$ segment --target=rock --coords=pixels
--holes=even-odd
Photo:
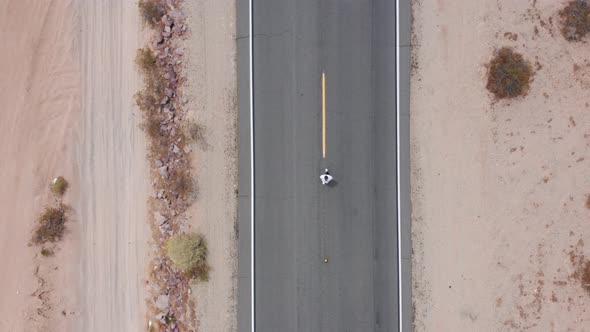
[[[167,96],[165,96],[160,103],[162,105],[164,105],[168,103],[169,99],[169,97]]]
[[[167,218],[160,213],[156,211],[155,213],[154,211],[154,217],[158,225],[163,225],[167,220]]]
[[[170,25],[165,25],[163,32],[163,35],[166,36],[166,35],[170,36],[172,31]]]
[[[177,55],[182,56],[184,55],[184,51],[181,49],[179,48],[175,50],[175,52]]]
[[[173,95],[173,90],[169,89],[170,88],[165,88],[165,95],[169,97],[170,99]]]
[[[177,145],[174,144],[173,147],[172,152],[176,154],[180,152],[180,150]]]
[[[168,166],[163,166],[158,168],[158,171],[161,176],[166,179],[169,177],[168,168]]]
[[[188,154],[189,153],[193,150],[192,149],[188,144],[186,147],[185,145],[184,152]]]
[[[156,167],[159,168],[163,166],[163,162],[161,160],[157,159],[155,162]]]

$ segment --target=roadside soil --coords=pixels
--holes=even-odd
[[[582,331],[589,327],[590,279],[590,239],[588,195],[590,191],[590,63],[588,59],[588,43],[568,43],[559,32],[559,12],[566,2],[549,0],[519,1],[462,1],[422,0],[413,2],[413,59],[411,107],[413,282],[414,322],[416,331]],[[536,73],[527,96],[507,101],[494,101],[486,89],[486,66],[494,51],[503,46],[512,47],[530,61]]]
[[[186,85],[183,89],[188,98],[189,119],[202,127],[202,137],[191,145],[194,174],[196,174],[197,192],[195,203],[187,211],[192,229],[204,234],[208,244],[209,254],[208,259],[211,269],[208,282],[194,284],[192,299],[196,306],[196,315],[199,331],[237,331],[237,205],[237,117],[236,44],[235,39],[236,5],[234,0],[205,0],[196,2],[188,1],[184,3],[190,35],[187,41]]]

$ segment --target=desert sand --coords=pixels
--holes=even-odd
[[[28,246],[35,221],[43,207],[51,203],[49,184],[55,176],[63,175],[70,181],[71,189],[64,198],[65,203],[75,206],[79,174],[75,159],[75,144],[79,135],[80,99],[79,42],[76,36],[76,23],[72,0],[52,3],[39,1],[6,0],[0,4],[0,32],[3,42],[3,50],[0,60],[0,96],[4,102],[0,115],[0,184],[3,188],[0,194],[0,252],[3,261],[0,276],[0,331],[30,331],[63,330],[69,321],[59,313],[64,310],[68,313],[78,311],[75,287],[66,287],[78,281],[78,266],[69,262],[78,262],[78,254],[74,249],[78,242],[78,223],[71,222],[64,240],[57,247],[55,257],[42,259],[38,247]]]
[[[148,193],[144,137],[138,126],[133,97],[138,85],[138,75],[133,65],[135,52],[143,36],[135,2],[103,1],[10,1],[0,4],[0,27],[5,49],[0,60],[2,89],[0,93],[6,105],[0,113],[1,152],[0,179],[3,188],[0,205],[3,216],[0,226],[0,251],[4,260],[0,281],[0,331],[141,331],[145,322],[145,295],[142,288],[145,281],[147,230],[145,205]],[[63,175],[70,183],[70,188],[63,201],[73,208],[64,240],[58,244],[55,257],[43,258],[38,253],[40,248],[28,246],[35,219],[52,199],[48,186],[54,176]]]
[[[188,80],[184,90],[189,98],[190,119],[203,127],[203,135],[202,140],[193,146],[192,158],[198,187],[196,201],[187,211],[193,229],[204,234],[208,242],[209,254],[208,258],[211,269],[209,281],[195,285],[192,299],[196,305],[196,316],[200,331],[237,331],[237,153],[236,54],[235,32],[236,13],[235,0],[206,0],[197,2],[186,1],[187,22],[191,36],[188,40],[186,76]]]
[[[63,0],[51,2],[8,0],[0,4],[0,27],[5,49],[0,59],[0,94],[6,105],[0,113],[0,183],[5,189],[0,194],[0,253],[4,261],[0,276],[0,331],[144,331],[146,320],[146,287],[150,232],[147,220],[147,205],[150,189],[145,135],[140,128],[141,116],[132,98],[142,85],[134,61],[136,50],[146,42],[148,36],[138,16],[137,3],[133,1]],[[185,93],[189,98],[190,116],[205,128],[203,141],[191,147],[200,192],[190,211],[192,228],[205,234],[209,243],[211,272],[209,282],[195,284],[193,297],[200,329],[206,331],[232,331],[236,329],[236,152],[235,3],[231,1],[187,3],[191,35],[186,56],[188,79]],[[72,208],[64,240],[57,244],[54,257],[40,257],[40,248],[28,245],[34,223],[43,208],[54,200],[48,187],[52,179],[62,174],[71,185],[63,200]]]
[[[589,165],[590,159],[590,68],[587,43],[569,43],[559,33],[559,13],[565,2],[550,0],[516,1],[471,1],[422,0],[413,2],[413,59],[411,107],[413,286],[415,331],[587,331],[590,325],[590,291],[580,280],[581,271],[590,253],[589,209],[585,205],[590,189]],[[512,47],[530,61],[536,73],[527,96],[507,101],[494,101],[486,89],[486,67],[495,49],[503,46]]]

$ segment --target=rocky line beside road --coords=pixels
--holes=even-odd
[[[194,199],[194,186],[191,178],[190,157],[191,148],[187,131],[189,126],[184,105],[189,101],[181,96],[181,86],[185,80],[182,76],[182,59],[184,52],[180,44],[187,28],[184,23],[185,15],[182,9],[183,0],[163,1],[149,0],[141,3],[156,9],[155,16],[162,18],[146,17],[146,13],[141,13],[155,32],[146,48],[139,50],[137,61],[144,74],[145,86],[136,96],[137,102],[143,113],[143,126],[148,138],[149,150],[148,157],[152,166],[151,176],[154,193],[148,202],[152,213],[150,217],[154,244],[152,248],[153,261],[150,267],[148,310],[148,325],[151,329],[155,324],[163,331],[190,331],[196,328],[195,315],[188,297],[190,293],[190,279],[181,271],[175,268],[165,252],[165,243],[170,237],[187,231],[187,218],[184,213]],[[140,64],[142,55],[146,57],[147,63]]]

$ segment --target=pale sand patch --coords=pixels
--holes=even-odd
[[[423,0],[414,2],[414,61],[417,66],[412,75],[411,117],[413,240],[413,283],[416,331],[582,331],[590,325],[589,296],[576,278],[569,253],[590,255],[590,248],[577,241],[584,240],[588,243],[590,210],[585,207],[586,196],[590,191],[590,119],[588,74],[588,43],[570,44],[560,34],[558,13],[565,1],[465,1]],[[536,71],[528,96],[507,102],[503,101],[493,104],[485,88],[486,63],[490,60],[494,48],[510,45],[530,60]]]
[[[147,198],[150,191],[145,137],[139,126],[141,115],[137,109],[133,96],[138,90],[141,82],[134,61],[136,51],[144,41],[136,1],[79,0],[78,4],[81,12],[81,59],[83,96],[82,100],[81,139],[78,158],[81,180],[79,218],[81,222],[82,242],[81,251],[80,292],[83,303],[82,325],[73,331],[145,331],[146,272],[150,234],[147,220]]]
[[[189,79],[184,90],[190,101],[188,105],[189,118],[204,127],[203,139],[199,144],[192,144],[194,174],[196,175],[198,190],[196,202],[187,211],[192,229],[205,234],[208,243],[209,259],[211,269],[209,282],[196,284],[192,298],[196,305],[196,316],[200,331],[237,331],[237,323],[237,162],[236,127],[237,115],[236,97],[237,93],[235,27],[236,15],[235,0],[205,0],[196,2],[186,1],[187,22],[190,34],[188,41],[186,77]]]
[[[28,246],[35,221],[43,207],[53,202],[48,186],[55,176],[62,175],[71,183],[71,189],[63,198],[67,204],[75,206],[77,202],[78,175],[74,160],[74,146],[78,136],[78,122],[80,106],[79,71],[78,59],[79,45],[76,35],[78,26],[72,1],[53,2],[29,0],[8,0],[0,3],[0,32],[3,47],[0,56],[0,97],[3,102],[0,118],[0,209],[0,252],[2,256],[2,266],[0,274],[0,331],[63,331],[77,315],[76,287],[68,287],[78,280],[77,260],[78,223],[75,219],[68,223],[64,239],[55,250],[55,257],[44,259],[39,253],[41,248]],[[39,276],[45,280],[44,286],[40,287],[34,273],[39,265]],[[66,317],[61,314],[61,310],[66,310]]]

